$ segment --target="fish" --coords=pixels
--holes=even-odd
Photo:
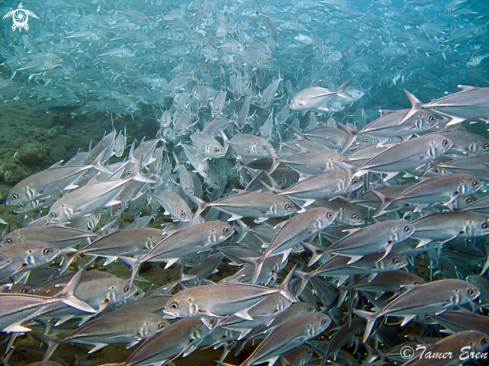
[[[74,294],[81,276],[82,271],[79,271],[66,286],[63,290],[53,297],[48,297],[26,294],[18,294],[0,293],[1,304],[0,309],[0,327],[3,332],[27,332],[31,329],[21,325],[24,323],[44,313],[49,310],[50,306],[61,302],[68,306],[71,306],[84,312],[92,313],[96,312],[90,305],[76,297]]]
[[[82,230],[65,226],[50,226],[44,227],[28,226],[26,227],[20,228],[4,234],[0,242],[3,246],[21,242],[37,240],[38,241],[48,242],[54,245],[60,249],[63,249],[71,247],[83,241],[89,242],[99,236],[95,233],[87,232],[86,230]]]
[[[246,360],[239,365],[244,366],[252,365],[256,363],[261,363],[268,362],[272,364],[284,353],[302,345],[310,339],[324,332],[331,324],[331,320],[328,315],[319,313],[306,313],[295,317],[285,322],[274,329]],[[222,362],[221,365],[229,365]]]
[[[169,322],[157,315],[152,313],[136,313],[130,316],[123,313],[115,313],[113,314],[107,314],[88,323],[82,326],[70,334],[59,338],[38,334],[33,334],[33,336],[47,344],[48,348],[43,358],[44,362],[48,360],[59,344],[66,342],[76,343],[94,346],[87,354],[93,353],[111,344],[128,343],[127,348],[131,348],[144,339],[150,337],[155,333],[160,331],[169,325]]]
[[[254,267],[252,283],[256,283],[259,275],[262,269],[263,264],[267,258],[279,255],[282,255],[282,262],[285,261],[294,247],[331,225],[338,214],[331,209],[320,207],[321,208],[310,209],[298,215],[287,221],[281,226],[279,231],[275,235],[267,248],[257,260],[250,260]]]
[[[213,202],[207,203],[197,197],[189,195],[189,198],[198,205],[198,209],[194,215],[198,215],[208,207],[215,208],[231,215],[228,221],[232,221],[240,219],[244,217],[250,217],[255,218],[259,221],[264,221],[269,218],[288,216],[297,210],[296,206],[288,199],[272,193],[252,192],[241,191],[237,194],[224,197]]]
[[[75,166],[59,166],[56,164],[48,169],[35,174],[17,183],[8,193],[6,201],[6,205],[20,205],[32,201],[47,197],[52,194],[60,190],[71,190],[77,188],[75,182],[84,174],[94,167],[89,165]]]
[[[400,200],[412,204],[416,204],[415,212],[421,210],[425,207],[441,202],[443,206],[449,206],[459,197],[472,194],[478,191],[482,186],[481,182],[476,178],[468,174],[449,174],[435,177],[424,180],[404,190],[396,198],[389,198],[377,192],[372,191],[381,201],[375,213],[375,217],[381,215],[389,204]]]
[[[169,191],[162,191],[155,194],[150,195],[151,199],[154,199],[164,208],[165,212],[170,214],[174,220],[185,222],[190,222],[194,215],[183,198],[182,198],[177,194],[173,192]]]
[[[167,261],[166,268],[177,262],[181,257],[209,249],[229,238],[234,233],[234,229],[230,225],[216,221],[208,221],[202,223],[193,225],[179,230],[174,231],[160,241],[150,250],[144,256],[137,259],[122,256],[118,258],[132,268],[131,285],[141,264],[147,261]]]
[[[367,171],[382,173],[388,173],[384,181],[391,179],[397,175],[401,171],[412,169],[419,169],[445,153],[452,147],[453,142],[441,134],[437,133],[423,136],[408,140],[397,144],[383,151],[363,164],[361,167],[355,169],[355,174],[361,174]]]
[[[171,324],[155,334],[145,342],[134,352],[127,359],[122,365],[129,366],[158,364],[166,364],[181,355],[184,357],[196,350],[198,346],[211,332],[199,319],[187,318],[189,319],[181,319]],[[104,364],[108,366],[113,364]]]
[[[404,118],[414,113],[421,108],[426,109],[431,109],[437,113],[450,118],[447,126],[458,124],[466,120],[478,119],[481,115],[486,115],[488,111],[489,92],[489,88],[480,88],[472,86],[462,85],[458,85],[461,91],[454,93],[428,103],[423,103],[412,94],[405,90],[406,95],[412,103],[412,107],[410,111]]]
[[[264,301],[266,297],[274,294],[279,293],[293,303],[297,301],[294,294],[289,290],[288,286],[294,271],[291,271],[280,287],[271,288],[264,286],[245,284],[237,282],[231,282],[212,284],[189,288],[182,291],[173,296],[167,303],[163,309],[163,314],[172,318],[202,318],[202,322],[210,329],[211,325],[208,318],[203,317],[220,318],[231,315],[238,317],[245,320],[254,320],[249,313],[253,307]]]
[[[325,104],[328,98],[333,95],[338,95],[346,99],[350,100],[354,99],[345,91],[351,80],[348,80],[341,85],[336,91],[332,91],[328,89],[317,86],[305,89],[295,94],[290,103],[288,107],[292,110],[302,111],[314,109],[320,107]]]
[[[19,282],[29,271],[38,267],[49,263],[58,256],[62,254],[61,250],[53,244],[46,242],[33,240],[0,247],[0,255],[5,258],[2,262],[2,266],[0,269],[0,280],[4,280],[8,278],[12,278],[14,282]]]
[[[430,282],[422,285],[416,286],[409,291],[397,297],[380,310],[374,313],[361,310],[353,310],[355,314],[367,320],[367,324],[363,339],[365,343],[370,335],[376,320],[383,316],[399,316],[404,318],[401,326],[405,325],[417,315],[434,312],[441,313],[455,306],[466,304],[474,300],[480,295],[480,291],[474,286],[462,280],[454,279],[447,279]]]

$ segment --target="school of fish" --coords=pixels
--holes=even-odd
[[[17,182],[4,199],[9,209],[25,219],[7,223],[0,239],[0,338],[4,346],[0,360],[3,365],[241,365],[461,365],[487,365],[489,358],[489,194],[489,141],[486,128],[489,116],[488,6],[465,0],[381,0],[377,1],[319,0],[260,2],[232,1],[77,3],[53,0],[43,4],[25,3],[40,19],[31,19],[29,32],[11,31],[9,24],[1,29],[0,95],[4,103],[22,100],[37,109],[69,108],[71,115],[107,113],[108,130],[98,142]],[[140,141],[129,141],[125,126],[116,130],[113,117],[126,115],[136,124],[140,115],[151,115],[159,132]],[[61,356],[62,348],[71,345],[83,346],[74,359]],[[18,5],[3,3],[0,10],[3,15]],[[31,349],[21,344],[28,337]]]

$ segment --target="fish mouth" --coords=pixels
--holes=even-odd
[[[174,319],[178,318],[177,315],[171,312],[164,309],[162,311],[164,316],[162,317],[165,319]]]

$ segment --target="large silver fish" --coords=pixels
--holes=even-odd
[[[367,319],[367,325],[364,336],[364,342],[369,338],[375,321],[382,316],[395,316],[405,318],[400,326],[404,326],[418,314],[425,314],[433,312],[437,313],[441,313],[453,307],[468,303],[475,299],[480,295],[480,291],[474,286],[465,281],[454,279],[447,279],[435,281],[422,285],[416,286],[409,291],[397,297],[384,307],[378,311],[374,313],[361,310],[354,310],[355,314]]]
[[[476,120],[488,115],[489,111],[489,88],[480,88],[472,86],[458,85],[462,90],[428,103],[422,103],[412,94],[404,90],[412,104],[412,109],[404,118],[415,113],[421,108],[426,109],[430,109],[442,115],[451,118],[447,126],[453,125],[468,120]]]
[[[53,297],[49,297],[27,294],[20,294],[0,293],[0,329],[5,332],[25,332],[31,330],[22,325],[24,323],[50,310],[51,306],[60,303],[76,308],[84,312],[93,313],[96,311],[90,305],[76,297],[74,293],[78,285],[82,272],[83,271],[79,271],[66,286],[63,290]]]

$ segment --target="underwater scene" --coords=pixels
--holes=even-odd
[[[0,365],[36,365],[169,365],[182,366],[239,365],[299,366],[309,365],[489,365],[489,128],[489,2],[465,0],[233,0],[7,1],[0,2]]]

